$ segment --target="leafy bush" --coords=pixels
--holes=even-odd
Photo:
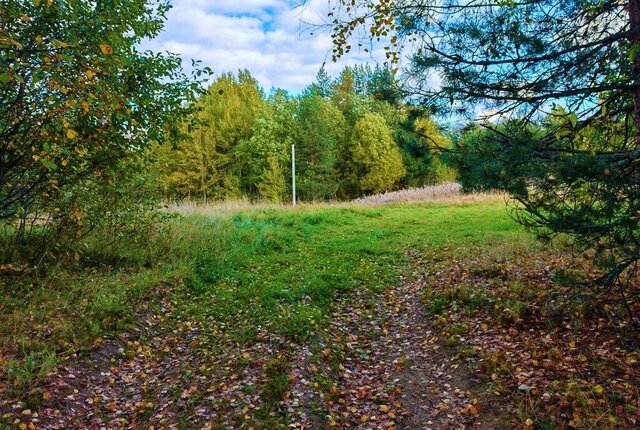
[[[3,24],[0,33],[0,219],[3,224],[4,261],[10,261],[20,253],[36,263],[43,261],[46,255],[59,252],[85,235],[103,220],[111,220],[111,226],[128,223],[138,204],[126,208],[118,201],[136,202],[140,195],[133,186],[123,185],[130,175],[142,167],[136,158],[153,142],[161,142],[176,130],[180,117],[190,110],[190,103],[199,91],[202,71],[198,70],[190,77],[181,73],[181,61],[178,56],[139,51],[138,46],[142,40],[155,37],[162,29],[170,5],[165,1],[134,0],[125,4],[119,2],[39,1],[9,0],[0,3],[0,14]]]

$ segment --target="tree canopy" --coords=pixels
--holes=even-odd
[[[246,198],[279,202],[291,195],[291,145],[295,145],[297,154],[298,193],[302,201],[320,201],[355,198],[366,194],[392,190],[402,186],[404,177],[410,184],[423,185],[454,179],[451,171],[444,168],[432,142],[449,142],[426,113],[401,102],[397,83],[392,73],[386,68],[346,67],[335,80],[321,68],[316,81],[295,97],[277,89],[266,95],[247,71],[242,71],[237,75],[225,74],[216,79],[195,104],[197,111],[172,146],[157,146],[154,151],[162,192],[169,199],[219,200],[229,198]],[[414,142],[421,147],[418,152],[407,143]],[[412,166],[408,174],[404,164]]]
[[[0,220],[13,224],[16,219],[21,220],[19,231],[23,232],[27,219],[33,220],[46,216],[50,225],[84,227],[88,224],[82,221],[87,214],[86,192],[111,185],[118,175],[129,176],[121,170],[132,164],[124,161],[133,159],[153,142],[163,141],[174,132],[181,117],[189,110],[207,70],[198,70],[190,77],[182,72],[180,58],[174,55],[139,51],[140,42],[161,32],[169,3],[138,0],[126,2],[89,2],[74,0],[44,1],[7,0],[0,4]]]
[[[368,113],[358,120],[353,130],[351,152],[353,162],[358,175],[360,188],[366,192],[377,193],[391,191],[398,180],[404,176],[406,172],[402,162],[402,158],[399,150],[395,145],[390,130],[380,115]]]

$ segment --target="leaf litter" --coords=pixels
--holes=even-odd
[[[593,311],[589,318],[551,315],[545,304],[549,302],[554,268],[569,264],[563,255],[519,255],[498,261],[486,257],[460,258],[447,254],[412,254],[414,275],[380,292],[358,289],[337,297],[330,313],[304,340],[287,337],[267,323],[251,328],[252,335],[245,338],[236,335],[251,321],[240,313],[229,320],[199,317],[177,310],[176,299],[162,298],[153,310],[141,313],[138,329],[115,339],[98,340],[88,356],[72,356],[29,395],[38,397],[38,402],[2,395],[0,417],[12,427],[21,429],[110,428],[147,429],[212,428],[375,429],[533,429],[550,422],[557,428],[634,428],[638,421],[638,350],[621,347],[604,313]],[[187,293],[181,300],[199,300]],[[557,325],[548,325],[551,317],[559,319]]]

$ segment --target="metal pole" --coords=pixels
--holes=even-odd
[[[293,143],[291,148],[292,152],[292,188],[293,206],[295,207],[297,203],[296,188],[296,167],[295,150],[295,146]]]

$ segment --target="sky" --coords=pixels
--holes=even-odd
[[[373,49],[371,54],[363,51],[352,53],[335,65],[331,60],[331,39],[328,31],[316,27],[326,21],[328,0],[308,0],[303,7],[294,7],[291,0],[172,0],[173,8],[169,13],[164,32],[157,38],[144,44],[144,48],[162,52],[167,51],[178,54],[183,58],[185,67],[188,71],[192,59],[200,60],[203,66],[209,66],[217,76],[226,72],[236,72],[240,69],[248,69],[264,89],[276,87],[296,93],[312,83],[323,64],[330,75],[336,78],[343,66],[368,62],[375,65],[377,58],[382,59],[382,49]]]

